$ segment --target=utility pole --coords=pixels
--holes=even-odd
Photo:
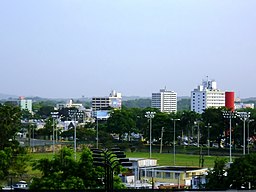
[[[152,150],[152,118],[154,118],[155,114],[155,112],[153,112],[147,111],[145,117],[149,119],[150,123],[150,132],[149,130],[150,134],[150,137],[149,142],[150,144],[149,147],[150,145],[149,154],[151,160]]]
[[[232,163],[232,118],[236,118],[236,113],[232,111],[224,111],[223,113],[223,117],[229,119],[229,141],[230,139],[229,143],[230,151],[229,163]]]
[[[163,137],[164,127],[162,127],[161,134],[161,138],[160,149],[160,153],[162,153],[163,141]]]
[[[176,140],[175,142],[176,138],[176,121],[180,121],[180,119],[171,119],[173,122],[174,131],[173,142],[173,159],[174,157],[173,162],[175,166],[176,163],[176,145],[175,144]]]

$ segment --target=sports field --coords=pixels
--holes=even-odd
[[[154,159],[157,159],[158,164],[161,165],[172,166],[174,165],[174,161],[175,159],[175,165],[178,166],[199,166],[200,155],[178,154],[176,154],[174,159],[174,155],[171,153],[161,153],[163,154],[157,153],[152,153],[151,157]],[[125,152],[127,158],[149,158],[149,153],[143,152]],[[30,154],[31,158],[31,161],[35,161],[42,158],[51,158],[53,157],[53,153],[32,153]],[[203,167],[212,167],[214,166],[214,162],[217,157],[218,156],[203,156]],[[77,153],[77,158],[79,158],[79,153]],[[222,158],[226,158],[224,157],[219,157]]]

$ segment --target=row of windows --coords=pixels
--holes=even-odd
[[[152,173],[152,171],[142,171],[142,177],[152,177],[152,176],[156,178],[161,178],[174,179],[178,179],[180,174],[180,173],[165,172],[161,172],[157,171]]]
[[[197,94],[193,92],[193,95]],[[202,94],[205,95],[204,91]]]

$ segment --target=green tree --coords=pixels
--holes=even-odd
[[[228,182],[232,189],[239,189],[243,188],[248,189],[250,185],[250,189],[256,189],[256,154],[249,154],[236,159],[235,159],[233,164],[231,164],[230,168],[228,171]]]
[[[104,173],[103,169],[99,168],[93,166],[93,162],[92,153],[89,148],[84,148],[80,157],[78,161],[74,160],[74,156],[72,150],[65,147],[60,150],[54,157],[52,160],[46,159],[42,159],[37,162],[33,164],[33,168],[42,172],[42,176],[38,178],[34,178],[32,183],[30,189],[40,190],[45,189],[52,190],[69,189],[67,190],[82,189],[93,189],[98,187],[101,188],[103,187],[103,182],[98,178],[102,178]]]
[[[134,99],[136,100],[131,100],[123,101],[122,103],[122,107],[129,108],[146,108],[151,106],[151,99]]]
[[[23,176],[27,171],[28,164],[29,160],[29,157],[25,148],[18,146],[14,145],[10,147],[5,147],[5,149],[4,150],[0,150],[0,179],[4,179],[8,176],[16,177],[18,178],[22,178]]]
[[[13,176],[22,177],[23,174],[26,173],[27,163],[28,158],[27,155],[25,148],[20,147],[18,142],[15,137],[17,132],[20,130],[21,122],[21,111],[19,107],[12,105],[1,105],[0,103],[0,133],[1,131],[0,138],[0,174],[0,179],[3,179],[10,175]]]
[[[155,141],[160,142],[161,136],[161,131],[163,126],[165,132],[163,140],[166,142],[170,142],[170,138],[172,140],[170,136],[173,132],[170,127],[171,125],[170,115],[167,113],[163,113],[160,112],[156,113],[154,118],[152,120],[152,140]],[[149,131],[147,131],[145,136],[149,139]],[[149,128],[149,124],[148,122],[148,126]]]
[[[228,127],[228,125],[225,126],[225,120],[223,116],[223,112],[224,108],[207,108],[202,114],[202,119],[204,123],[205,126],[203,128],[201,131],[202,135],[203,133],[203,138],[206,142],[208,134],[208,128],[206,126],[208,125],[212,127],[209,130],[209,132],[210,140],[213,141],[217,142],[219,147],[220,147],[221,140],[223,137],[223,135]]]
[[[2,150],[6,147],[13,145],[15,143],[17,144],[17,142],[15,142],[15,138],[16,133],[20,130],[21,120],[20,122],[21,116],[21,111],[19,107],[10,105],[1,105],[0,103],[0,142],[0,151],[2,148]]]
[[[207,178],[206,188],[209,189],[213,190],[213,189],[217,190],[220,189],[225,189],[228,187],[227,178],[226,174],[227,174],[225,169],[227,161],[226,159],[218,159],[218,157],[215,161],[215,163],[214,168],[209,170],[208,173],[209,174],[205,177]]]
[[[186,111],[190,110],[191,100],[190,98],[184,98],[182,99],[181,99],[177,101],[177,109],[178,111],[182,111],[186,110]]]
[[[193,132],[194,122],[201,118],[201,115],[193,111],[182,111],[184,112],[179,112],[180,116],[180,121],[179,125],[180,125],[182,130],[180,131],[184,132],[182,133],[188,137],[192,136],[193,134]]]
[[[107,121],[108,128],[108,132],[113,133],[119,134],[119,140],[121,140],[124,133],[129,133],[133,132],[136,125],[135,124],[135,120],[133,117],[132,113],[128,110],[122,109],[124,110],[114,110],[111,114]]]
[[[46,138],[47,136],[49,140],[53,132],[53,126],[55,126],[53,123],[53,118],[49,117],[51,118],[48,118],[45,122],[44,128],[39,130],[38,133],[38,135],[44,136]]]
[[[52,105],[47,105],[42,102],[39,103],[39,104],[35,106],[37,108],[34,108],[34,104],[33,103],[33,107],[35,111],[35,117],[38,119],[45,119],[51,116],[51,112],[54,111],[54,106]]]

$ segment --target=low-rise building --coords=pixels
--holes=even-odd
[[[206,168],[195,167],[183,166],[157,166],[157,160],[155,159],[132,158],[130,157],[130,162],[132,162],[132,171],[134,175],[134,180],[130,180],[130,183],[127,184],[127,187],[132,188],[184,188],[191,188],[192,180],[193,176],[203,175],[209,170]]]

